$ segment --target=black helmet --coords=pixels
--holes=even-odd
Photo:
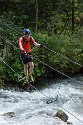
[[[30,35],[30,33],[31,33],[29,29],[24,29],[24,34],[26,34]]]

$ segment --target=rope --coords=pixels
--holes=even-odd
[[[83,84],[83,82],[76,80],[63,73],[59,71],[47,64],[35,58],[34,59],[36,60],[48,67],[57,72],[65,76],[70,79],[78,82]]]
[[[1,57],[0,60],[1,61],[8,67],[22,79],[18,80],[20,81],[26,77],[21,78],[23,77],[20,75],[12,68],[4,61],[3,60]],[[49,99],[49,97],[42,92],[31,84],[29,83],[28,83],[31,87],[38,91],[42,94]]]
[[[59,71],[47,64],[35,58],[34,59],[36,60],[48,67],[57,72],[65,76],[70,79],[75,80],[73,81],[78,81],[78,82],[83,84],[83,82],[76,80],[63,73]],[[69,58],[62,55],[52,50],[45,46],[43,47],[54,53],[64,57],[72,62],[73,62],[78,65],[82,67],[83,67],[82,65],[76,62],[74,62],[74,61],[69,59]],[[19,50],[17,47],[10,42],[7,41],[7,43],[8,43],[14,47],[15,48]],[[12,68],[12,70],[13,70],[13,69]]]
[[[65,76],[70,79],[75,81],[79,81],[78,82],[83,84],[83,82],[76,80],[63,73],[59,71],[47,64],[35,58],[34,59],[36,60],[48,67],[57,72],[63,75],[64,76]],[[52,50],[45,46],[43,47],[45,48],[52,52],[64,57],[78,65],[82,66],[83,67],[82,65],[78,63],[73,61],[74,60],[71,60],[68,58]],[[8,43],[14,47],[14,48],[18,49],[16,46],[11,43],[7,41],[7,43]],[[13,69],[12,68],[12,70],[13,70]]]
[[[15,73],[20,77],[21,77],[17,72],[6,63],[3,59],[4,58],[0,58],[1,61],[8,67]]]
[[[45,46],[44,47],[44,48],[54,53],[55,54],[56,54],[72,62],[73,63],[78,65],[79,66],[83,67],[83,65],[81,65],[81,64],[77,62],[72,60],[64,55],[61,54]],[[14,48],[18,49],[15,45],[8,41],[5,41],[8,43],[14,47]],[[1,36],[0,37],[1,38],[3,39]]]
[[[63,76],[67,76],[66,77],[75,81],[79,81],[78,82],[83,84],[83,82],[76,80],[63,73],[59,71],[47,64],[35,58],[34,59],[36,60],[48,67],[57,72],[63,75]],[[74,63],[82,67],[83,67],[82,65],[76,62],[75,62],[67,57],[60,54],[56,52],[45,46],[44,47],[44,48],[52,52],[61,56]],[[8,41],[5,41],[8,43],[14,47],[14,48],[19,50],[15,45]]]
[[[75,118],[82,123],[83,123],[83,121],[78,118],[67,110],[58,104],[57,103],[58,106],[67,112]]]
[[[63,55],[57,52],[52,50],[49,48],[45,46],[44,47],[44,48],[54,53],[55,54],[56,54],[70,61],[75,64],[79,65],[79,66],[83,67],[83,65],[80,64],[74,61]]]

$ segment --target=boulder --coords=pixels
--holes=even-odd
[[[65,122],[67,122],[68,118],[68,116],[63,110],[59,110],[54,116],[54,117],[58,117],[59,118]]]
[[[8,112],[3,114],[2,115],[2,116],[6,116],[11,118],[12,116],[13,118],[15,113],[13,112]]]

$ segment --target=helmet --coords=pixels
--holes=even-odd
[[[31,33],[29,29],[24,29],[24,34],[26,34],[30,35],[30,33]]]

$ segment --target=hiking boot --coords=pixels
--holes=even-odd
[[[26,78],[26,82],[29,82],[29,78],[27,76]]]
[[[29,78],[30,82],[34,82],[33,76],[29,76]]]
[[[28,82],[29,84],[29,78],[27,77],[25,77],[25,79],[22,85],[23,86],[25,86]]]

